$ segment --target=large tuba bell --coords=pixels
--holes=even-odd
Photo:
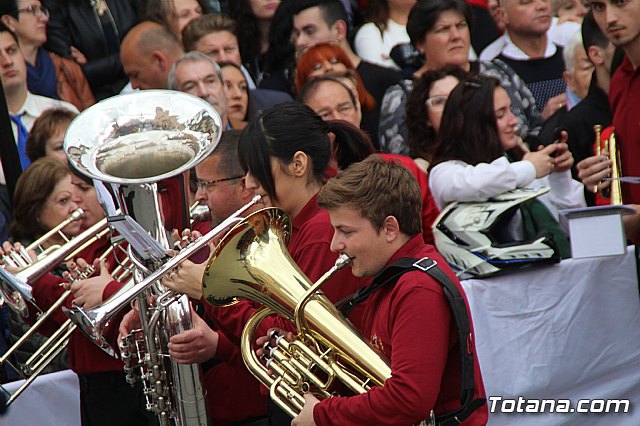
[[[86,176],[110,185],[98,193],[111,223],[123,218],[114,215],[115,207],[120,208],[125,219],[133,228],[129,236],[131,258],[138,268],[134,274],[136,288],[167,261],[166,251],[171,247],[171,230],[189,227],[188,171],[213,151],[220,137],[221,118],[209,103],[188,94],[170,91],[150,90],[110,98],[87,109],[72,122],[65,136],[65,148],[70,164]],[[167,345],[171,336],[192,328],[192,314],[187,296],[167,300],[166,293],[157,276],[136,294],[141,317],[147,368],[143,379],[148,409],[157,415],[161,424],[192,425],[208,425],[201,369],[199,365],[180,365],[171,360],[167,353]],[[66,312],[74,322],[83,326],[83,312]],[[143,237],[142,233],[148,234],[157,244],[150,244],[149,240],[132,241],[136,235]]]
[[[345,384],[355,393],[365,393],[371,386],[381,385],[392,375],[388,360],[373,350],[361,336],[322,293],[316,291],[340,265],[325,274],[314,286],[289,256],[286,248],[291,232],[291,223],[285,213],[275,208],[267,208],[250,215],[232,229],[218,245],[206,268],[203,280],[203,293],[207,302],[219,306],[230,305],[244,297],[270,308],[256,312],[249,320],[242,335],[242,355],[250,371],[264,384],[269,387],[272,399],[293,417],[300,412],[304,403],[304,392],[312,391],[322,398],[331,396],[337,382]],[[295,321],[299,338],[289,343],[283,338],[278,338],[278,347],[272,350],[268,367],[273,373],[260,363],[253,350],[254,335],[262,319],[273,312]]]

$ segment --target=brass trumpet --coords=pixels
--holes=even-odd
[[[70,239],[61,232],[67,225],[84,217],[83,209],[77,209],[65,220],[29,245],[18,252],[14,251],[4,255],[2,259],[6,265],[15,268],[21,268],[17,273],[12,274],[0,267],[0,290],[3,298],[13,310],[24,317],[28,316],[29,312],[26,302],[30,302],[41,313],[40,309],[33,301],[31,284],[65,259],[78,252],[76,244],[67,247],[67,251],[57,251],[62,247],[58,244],[43,248],[43,244],[56,235],[68,243]],[[38,262],[33,263],[28,253],[29,250],[35,250],[39,248],[42,250],[38,255]],[[56,256],[50,257],[52,252],[57,252]]]
[[[37,321],[0,357],[0,365],[8,363],[27,380],[11,395],[6,404],[8,406],[24,391],[67,345],[70,337],[76,327],[70,320],[65,321],[25,363],[22,367],[18,368],[9,362],[10,358],[32,335],[36,333],[55,311],[61,307],[71,293],[67,289],[45,313],[39,308],[31,295],[31,284],[62,262],[70,260],[87,247],[107,235],[110,231],[105,218],[71,240],[59,232],[71,222],[80,219],[85,215],[80,208],[67,219],[43,236],[18,253],[14,252],[5,257],[5,262],[12,265],[19,265],[23,267],[14,275],[4,272],[10,275],[10,279],[21,284],[29,296],[28,300],[39,312]],[[67,242],[62,245],[50,245],[40,253],[36,262],[31,262],[27,252],[40,246],[57,233]],[[8,295],[13,298],[10,306],[20,314],[24,316],[29,315],[22,293],[15,290]],[[114,279],[124,280],[130,272],[125,263],[120,265],[113,271]],[[73,281],[89,278],[93,274],[94,269],[91,265]],[[101,255],[100,260],[107,257],[119,246],[113,245]],[[12,283],[2,290],[3,294],[12,288]]]
[[[610,188],[606,192],[596,185],[595,192],[600,191],[604,197],[610,198],[610,205],[623,205],[622,188],[620,179],[622,175],[620,156],[620,152],[617,146],[615,134],[615,130],[612,126],[610,134],[606,139],[602,140],[603,131],[601,125],[594,125],[595,138],[595,153],[598,157],[605,151],[612,163],[611,167],[610,184]]]

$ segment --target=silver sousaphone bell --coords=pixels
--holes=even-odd
[[[123,213],[131,216],[162,245],[170,246],[170,233],[172,229],[182,229],[189,226],[188,171],[213,151],[220,138],[221,124],[220,116],[208,102],[188,94],[165,90],[148,90],[116,96],[105,100],[87,109],[72,122],[65,136],[64,148],[71,165],[84,175],[95,180],[108,183],[112,190],[111,194],[99,190],[101,202],[110,216],[119,206]]]

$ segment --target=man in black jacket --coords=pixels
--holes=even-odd
[[[138,1],[122,0],[75,1],[42,0],[43,6],[49,10],[49,21],[47,25],[47,38],[46,49],[63,57],[72,58],[81,65],[97,101],[118,94],[127,82],[119,57],[120,43],[127,33],[138,21],[139,12]]]

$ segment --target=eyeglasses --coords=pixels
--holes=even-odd
[[[217,183],[228,181],[241,178],[245,176],[241,175],[240,176],[236,176],[218,179],[215,180],[205,181],[198,180],[196,183],[197,188],[204,191],[213,185]]]
[[[36,17],[36,18],[49,17],[49,12],[45,7],[38,5],[31,5],[29,6],[24,8],[18,9],[18,12],[21,13],[26,12],[24,13],[29,13]]]
[[[429,98],[425,100],[425,105],[432,108],[433,110],[438,111],[443,110],[447,101],[448,97],[448,96],[441,95],[437,95]]]

